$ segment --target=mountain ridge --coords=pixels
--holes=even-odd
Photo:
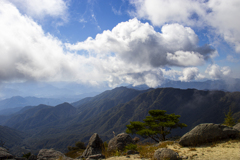
[[[50,111],[54,108],[58,108],[59,106],[44,108],[48,111],[41,110],[45,113],[41,123],[35,127],[31,128],[30,122],[24,122],[24,125],[19,124],[13,127],[32,134],[29,138],[25,139],[23,143],[31,144],[32,149],[36,151],[37,150],[44,146],[55,148],[61,151],[67,151],[67,145],[74,145],[74,142],[79,141],[87,142],[92,133],[99,133],[104,141],[108,140],[113,137],[113,131],[117,134],[125,131],[126,125],[130,123],[130,121],[141,121],[148,115],[148,111],[152,109],[157,109],[166,110],[168,114],[173,113],[181,115],[180,121],[187,124],[188,128],[173,130],[172,135],[180,135],[186,132],[198,124],[210,122],[213,123],[221,123],[224,121],[225,113],[227,113],[230,107],[234,114],[235,118],[240,118],[240,92],[207,91],[192,89],[161,88],[145,90],[135,90],[124,87],[120,87],[103,93],[97,96],[88,99],[84,99],[75,104],[81,104],[74,107],[70,104],[65,103],[60,105],[66,105],[65,109],[69,110],[73,109],[74,114],[70,114],[71,116],[60,117],[50,122],[51,118],[57,116]],[[23,112],[24,113],[34,110],[34,108],[32,108]],[[65,113],[59,112],[60,116]],[[31,115],[35,115],[32,112]]]

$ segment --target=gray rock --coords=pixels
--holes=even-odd
[[[179,157],[178,153],[173,151],[173,150],[165,148],[161,148],[157,149],[154,153],[154,154],[153,158],[157,160],[166,160],[164,159],[171,160],[178,160],[179,158]]]
[[[66,159],[65,155],[62,153],[53,149],[41,149],[38,154],[37,157],[38,160],[55,160],[59,158]]]
[[[108,151],[123,150],[124,150],[124,147],[129,144],[134,143],[132,139],[129,135],[125,133],[120,133],[122,134],[119,134],[110,140],[108,144]]]
[[[232,127],[234,128],[232,129],[235,129],[239,131],[240,133],[240,123],[238,123]]]
[[[103,141],[100,138],[97,133],[94,133],[91,137],[88,144],[87,148],[85,150],[82,155],[85,159],[86,158],[92,155],[101,154],[102,154],[102,150],[106,149],[104,147]]]
[[[232,138],[236,138],[238,136],[239,132],[237,130],[227,126],[219,124],[207,123],[203,123],[205,124],[200,124],[184,135],[180,138],[179,144],[183,146],[194,146],[206,143],[208,143],[220,140]]]
[[[14,157],[14,156],[10,154],[8,150],[2,147],[0,147],[0,159],[13,159]]]
[[[131,150],[129,150],[125,153],[128,155],[130,155],[135,154],[135,151]]]

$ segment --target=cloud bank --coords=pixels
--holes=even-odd
[[[191,68],[187,68],[183,69],[183,73],[182,76],[179,77],[179,80],[188,82],[192,80],[197,80],[205,78],[204,76],[200,74],[198,68],[196,67],[189,67]]]
[[[32,17],[37,18],[43,18],[46,16],[50,16],[56,18],[61,18],[64,20],[66,20],[68,12],[67,13],[68,8],[67,3],[63,0],[7,0],[10,2],[14,4],[24,12]]]
[[[240,53],[240,9],[240,1],[238,0],[224,1],[226,0],[186,0],[182,1],[170,0],[130,0],[130,3],[134,5],[137,11],[131,12],[133,16],[137,16],[138,18],[150,20],[154,26],[162,26],[167,23],[178,23],[184,25],[200,28],[209,27],[213,30],[208,31],[213,33],[217,36],[221,36],[227,42],[234,47],[236,52]]]
[[[208,73],[206,74],[210,75],[211,78],[216,79],[224,78],[228,76],[231,72],[231,69],[227,66],[221,67],[216,64],[211,64],[213,65],[209,65],[206,70],[205,73]]]
[[[152,87],[159,85],[161,80],[163,79],[162,72],[158,67],[171,66],[187,67],[203,65],[216,51],[207,45],[201,47],[197,45],[198,41],[198,37],[192,29],[178,24],[163,25],[161,32],[156,32],[152,26],[147,23],[142,23],[135,18],[125,22],[120,23],[110,31],[110,30],[105,31],[102,33],[97,35],[94,39],[90,37],[85,41],[74,44],[66,44],[66,46],[69,50],[78,51],[86,51],[91,56],[99,59],[108,61],[109,67],[101,66],[103,73],[109,73],[111,78],[111,82],[115,83],[118,82],[130,82],[136,84],[143,84],[144,83]],[[111,63],[108,59],[114,60]],[[157,76],[159,80],[157,82]],[[152,78],[151,81],[150,74]]]
[[[156,32],[150,24],[141,22],[135,18],[125,22],[120,23],[111,30],[106,30],[99,34],[94,38],[90,37],[84,41],[73,44],[64,44],[57,38],[48,33],[45,33],[40,25],[36,23],[33,19],[20,13],[16,6],[6,1],[0,1],[0,26],[1,30],[0,35],[0,47],[1,51],[0,68],[0,82],[9,81],[75,81],[97,85],[103,82],[108,82],[110,86],[114,86],[124,83],[129,83],[134,85],[145,84],[151,87],[155,87],[161,84],[164,78],[165,71],[161,68],[166,66],[187,67],[182,73],[176,72],[180,77],[181,80],[186,81],[197,79],[201,77],[195,66],[204,65],[214,55],[215,50],[208,45],[198,46],[198,37],[192,29],[176,23],[163,25],[160,32]],[[52,13],[42,9],[31,14],[42,14],[46,13],[53,16],[61,16],[62,8],[58,15],[58,9],[52,11]]]

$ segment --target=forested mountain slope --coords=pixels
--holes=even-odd
[[[64,109],[64,110],[57,109],[59,106],[41,109],[33,114],[37,117],[37,121],[25,116],[21,116],[24,120],[18,120],[18,124],[14,125],[13,121],[8,121],[6,124],[23,131],[30,133],[34,133],[32,136],[24,140],[24,142],[31,145],[32,149],[37,150],[43,147],[48,148],[54,148],[62,151],[66,151],[68,145],[74,145],[75,142],[80,140],[86,142],[93,133],[98,133],[104,141],[108,140],[113,137],[113,131],[116,133],[124,132],[127,124],[131,121],[142,121],[148,114],[148,110],[157,109],[166,110],[168,114],[173,113],[181,115],[180,122],[185,123],[189,126],[181,130],[181,129],[172,130],[172,135],[182,135],[198,124],[203,123],[223,123],[225,115],[229,110],[229,106],[234,114],[235,118],[240,119],[240,92],[204,91],[193,89],[186,89],[186,90],[171,88],[164,88],[152,89],[141,91],[120,87],[109,91],[107,91],[97,96],[80,101],[75,103],[76,108],[69,104],[62,104]],[[35,108],[24,111],[25,114]],[[70,114],[66,110],[68,110]]]

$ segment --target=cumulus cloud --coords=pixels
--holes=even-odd
[[[48,33],[44,32],[40,25],[35,22],[32,18],[21,14],[17,8],[13,4],[6,1],[0,1],[0,26],[1,30],[0,35],[0,47],[1,51],[0,68],[0,82],[5,81],[12,81],[19,80],[24,81],[28,80],[37,81],[78,81],[84,83],[90,83],[96,85],[102,82],[107,82],[113,87],[122,83],[130,83],[135,85],[146,84],[151,87],[155,87],[161,84],[164,78],[164,73],[161,67],[166,66],[173,66],[190,67],[204,64],[206,60],[210,58],[215,51],[208,45],[202,46],[198,46],[198,37],[192,29],[178,24],[164,25],[161,32],[156,32],[152,26],[147,23],[142,23],[135,18],[128,21],[120,23],[111,30],[107,30],[93,38],[89,38],[84,41],[73,44],[63,44],[60,40]]]
[[[209,59],[209,56],[215,51],[211,47],[207,45],[202,47],[197,46],[198,41],[198,37],[191,28],[187,27],[177,24],[166,25],[162,27],[162,33],[156,32],[152,26],[147,23],[142,23],[135,18],[125,22],[120,23],[110,31],[110,30],[105,31],[101,34],[98,34],[95,39],[91,38],[91,37],[86,40],[82,42],[79,42],[73,45],[71,44],[66,44],[67,48],[71,50],[85,50],[92,54],[94,54],[99,57],[109,56],[113,53],[116,58],[123,61],[127,64],[131,64],[136,65],[139,67],[159,67],[167,65],[172,66],[195,66],[204,64],[205,60]]]
[[[240,52],[240,21],[237,20],[240,19],[240,0],[223,1],[225,0],[207,0],[209,1],[201,0],[186,0],[182,1],[170,0],[130,0],[130,2],[136,7],[136,11],[132,14],[142,19],[147,19],[151,21],[155,26],[161,26],[167,23],[179,23],[185,25],[197,27],[210,27],[215,34],[221,36],[230,44],[235,48],[236,52]]]
[[[209,65],[206,70],[205,73],[207,73],[210,77],[215,79],[224,78],[224,77],[229,75],[231,72],[231,71],[230,67],[227,66],[221,67],[216,64],[211,64],[213,65]]]
[[[77,73],[77,69],[74,69],[79,67],[79,62],[80,57],[73,54],[65,53],[63,50],[63,46],[61,41],[49,34],[45,34],[41,27],[30,18],[24,15],[21,15],[17,8],[10,3],[1,0],[0,5],[0,26],[1,30],[0,35],[0,47],[1,51],[0,68],[0,81],[9,80],[55,80],[64,79],[75,78],[75,73]]]
[[[203,79],[204,77],[204,76],[200,74],[198,68],[196,67],[189,67],[191,68],[187,68],[183,69],[182,76],[179,77],[179,80],[189,82],[187,81],[196,80]]]
[[[63,0],[7,0],[10,2],[14,4],[19,8],[32,17],[37,18],[42,18],[46,16],[57,17],[57,18],[59,17],[63,19],[65,22],[67,19],[67,11],[68,7],[66,2]]]
[[[164,77],[172,80],[178,80],[179,78],[182,74],[182,72],[180,71],[175,70],[168,68],[167,69],[163,68],[161,70],[163,73]]]
[[[146,19],[150,20],[153,24],[154,25],[161,26],[167,23],[175,22],[182,23],[189,25],[192,25],[199,21],[196,21],[198,20],[192,18],[192,14],[196,14],[199,16],[204,16],[205,14],[205,7],[204,3],[199,3],[204,1],[202,0],[198,1],[186,0],[182,1],[170,0],[130,0],[130,4],[131,2],[136,8],[136,13],[131,13],[140,18]]]
[[[152,87],[160,85],[163,79],[163,72],[160,68],[166,66],[176,66],[187,67],[203,65],[215,51],[214,49],[207,45],[199,47],[198,45],[198,37],[192,29],[178,24],[164,25],[162,28],[161,32],[156,32],[152,26],[147,23],[142,23],[135,18],[125,22],[120,23],[111,30],[107,30],[102,33],[97,35],[94,39],[90,37],[85,41],[74,44],[65,44],[69,50],[84,52],[87,51],[90,56],[103,60],[107,60],[106,64],[98,64],[104,66],[99,66],[96,68],[101,68],[102,72],[109,74],[109,81],[113,84],[119,84],[122,82],[133,83],[134,85],[141,84],[147,84]]]

